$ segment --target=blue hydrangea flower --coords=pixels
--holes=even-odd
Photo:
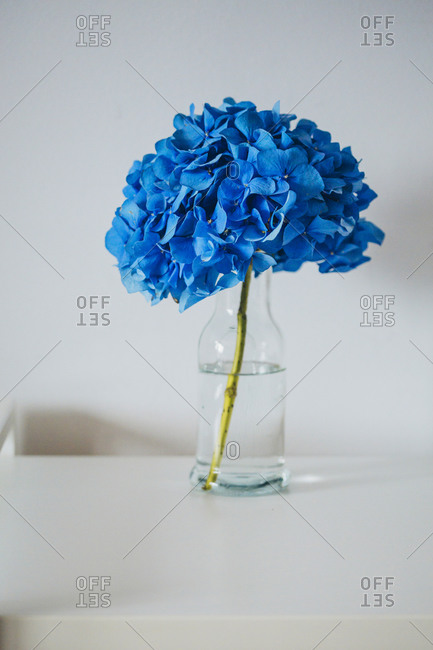
[[[294,115],[280,114],[279,103],[271,110],[260,111],[250,102],[239,102],[227,97],[219,109],[205,104],[202,114],[196,114],[192,105],[189,116],[177,115],[174,120],[175,133],[155,145],[155,152],[134,163],[126,178],[125,201],[118,210],[106,238],[106,247],[117,259],[122,281],[129,292],[140,292],[154,304],[171,295],[182,311],[206,297],[243,281],[251,262],[256,275],[272,267],[274,271],[296,271],[307,261],[317,262],[321,273],[348,271],[369,260],[365,253],[369,243],[381,244],[385,235],[380,229],[359,216],[377,195],[363,181],[364,176],[349,147],[343,148],[310,120],[300,120],[293,127]]]

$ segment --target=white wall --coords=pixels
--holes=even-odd
[[[280,274],[274,278],[274,313],[286,335],[289,388],[301,379],[340,338],[343,342],[287,397],[287,436],[289,453],[421,453],[433,451],[433,365],[410,343],[410,339],[433,360],[431,279],[433,256],[409,279],[405,279],[433,250],[431,155],[433,148],[432,112],[433,86],[409,60],[433,80],[432,4],[429,0],[380,2],[241,0],[87,2],[23,0],[0,7],[2,78],[0,116],[6,114],[60,59],[61,63],[0,122],[0,213],[64,276],[64,280],[1,218],[1,359],[0,396],[8,392],[61,339],[62,343],[12,391],[33,433],[39,436],[41,450],[64,449],[59,441],[70,435],[67,451],[103,450],[105,435],[114,451],[191,453],[194,449],[196,413],[125,344],[127,338],[191,403],[196,403],[196,351],[198,335],[213,309],[212,298],[180,315],[171,301],[151,309],[140,295],[128,296],[104,247],[104,234],[121,199],[124,177],[132,160],[151,150],[155,141],[171,133],[173,110],[124,60],[128,60],[176,109],[187,112],[190,102],[219,104],[224,96],[254,100],[262,109],[281,99],[282,109],[291,110],[340,59],[341,63],[295,108],[298,116],[312,118],[363,159],[368,182],[380,194],[367,213],[387,234],[383,248],[372,247],[373,261],[342,278],[337,275],[321,276],[313,266],[293,275]],[[365,294],[395,294],[396,326],[361,328],[360,297]],[[77,14],[111,14],[111,46],[78,48]],[[393,47],[360,47],[362,15],[395,15]],[[109,327],[77,327],[77,295],[111,295]]]

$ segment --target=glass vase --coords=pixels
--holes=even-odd
[[[190,476],[192,484],[202,481],[202,486],[215,492],[235,495],[269,493],[287,486],[289,476],[284,464],[284,416],[285,370],[282,334],[272,317],[270,309],[270,294],[271,270],[251,278],[245,295],[245,283],[222,291],[217,295],[214,314],[202,332],[199,343],[199,404],[200,410],[196,462]],[[241,364],[234,374],[234,360],[239,353],[240,335],[240,306],[244,302],[244,344]],[[221,436],[223,410],[227,410],[228,397],[229,401],[230,418],[225,437]],[[217,455],[218,445],[221,452],[210,475],[211,464]]]

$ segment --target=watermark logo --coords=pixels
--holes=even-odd
[[[395,43],[395,35],[393,31],[391,31],[395,21],[395,15],[363,15],[360,20],[360,24],[362,33],[361,47],[392,47]]]
[[[78,308],[78,322],[75,324],[80,327],[87,326],[107,326],[111,324],[110,315],[107,310],[110,300],[110,296],[103,295],[99,296],[95,295],[87,296],[82,295],[77,297],[76,303]]]
[[[395,603],[395,596],[392,590],[394,586],[395,577],[389,576],[377,576],[371,577],[365,576],[361,578],[360,584],[362,593],[361,607],[366,608],[375,607],[373,608],[393,607]]]
[[[232,161],[227,165],[226,170],[226,175],[228,179],[234,180],[238,179],[240,175],[240,166],[238,162],[236,161]]]
[[[108,47],[111,43],[111,34],[107,29],[111,22],[111,15],[79,15],[76,19],[76,26],[78,30],[78,40],[75,45],[78,47]]]
[[[108,608],[111,604],[111,595],[107,590],[111,583],[111,576],[79,576],[76,580],[76,588],[78,592],[78,601],[75,606],[78,608]]]
[[[234,441],[231,441],[226,444],[225,450],[227,459],[232,460],[237,460],[240,456],[240,447],[239,443]]]
[[[362,311],[362,319],[360,325],[362,327],[392,327],[395,323],[395,313],[390,308],[395,304],[395,295],[363,295],[360,300],[360,304]]]

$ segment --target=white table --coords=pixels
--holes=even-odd
[[[188,473],[193,459],[162,457],[17,457],[0,459],[0,601],[2,650],[33,649],[54,626],[61,622],[38,647],[42,650],[145,648],[151,646],[156,650],[237,649],[314,649],[320,641],[320,650],[371,648],[413,650],[428,648],[433,639],[433,536],[433,459],[290,458],[292,478],[289,492],[254,498],[220,497],[197,490],[189,493]],[[110,587],[93,591],[109,593],[110,607],[77,607],[80,598],[76,583],[78,576],[110,576]],[[382,583],[362,591],[361,578],[383,578]],[[379,606],[380,596],[387,596],[393,607]],[[89,604],[89,591],[84,590],[81,602]],[[385,590],[384,579],[395,578]]]

